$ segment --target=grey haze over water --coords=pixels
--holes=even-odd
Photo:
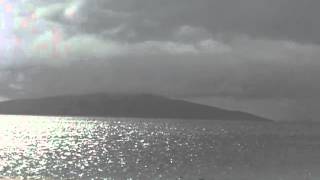
[[[77,0],[73,1],[63,0],[33,0],[23,1],[16,0],[11,2],[15,13],[11,14],[12,21],[17,22],[32,15],[34,19],[23,27],[13,26],[9,29],[2,26],[0,30],[0,37],[6,39],[6,46],[0,45],[0,96],[5,99],[26,98],[66,94],[104,92],[155,93],[233,109],[246,110],[252,113],[279,120],[317,120],[318,114],[320,84],[318,79],[320,63],[319,59],[320,41],[318,33],[320,29],[319,14],[320,1],[314,0],[185,0]],[[19,37],[19,45],[14,45],[10,37]]]

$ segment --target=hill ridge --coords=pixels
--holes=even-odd
[[[190,102],[183,100],[176,99],[150,94],[120,94],[94,93],[96,94],[76,95],[69,95],[46,97],[34,99],[22,99],[0,102],[0,114],[25,115],[43,115],[66,116],[90,116],[113,117],[124,117],[147,118],[161,118],[184,119],[201,119],[224,120],[262,121],[272,121],[249,113],[227,110],[221,108]]]

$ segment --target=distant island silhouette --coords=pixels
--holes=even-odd
[[[0,103],[0,114],[23,115],[34,115],[57,116],[85,116],[108,117],[123,117],[146,118],[161,118],[184,119],[234,120],[245,121],[260,121],[269,122],[271,120],[244,112],[225,110],[220,108],[188,102],[188,101],[173,99],[161,96],[146,94],[118,94],[96,93],[98,94],[76,95],[70,95],[32,99],[11,100]]]

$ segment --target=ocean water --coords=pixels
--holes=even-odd
[[[23,179],[92,179],[125,180],[179,180],[185,179],[197,180],[320,180],[320,124],[284,123],[260,123],[193,120],[147,119],[121,118],[55,117],[17,116],[0,116],[0,178]]]

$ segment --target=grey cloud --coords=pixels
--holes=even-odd
[[[90,32],[98,31],[105,28],[117,26],[120,24],[126,24],[126,27],[135,32],[141,40],[147,40],[157,38],[169,38],[173,29],[185,25],[205,28],[213,34],[224,32],[247,34],[251,36],[307,42],[318,43],[320,40],[317,34],[320,29],[320,24],[317,19],[320,15],[318,9],[320,2],[316,0],[307,0],[303,1],[297,0],[196,0],[126,0],[120,1],[112,0],[108,1],[99,0],[87,1],[86,6],[82,9],[89,20],[80,27],[84,30],[90,29]],[[115,12],[113,13],[103,13],[105,12]]]
[[[39,68],[36,72],[32,68],[24,73],[25,81],[19,82],[25,93],[34,96],[38,94],[48,95],[53,94],[60,94],[76,92],[80,93],[102,91],[118,92],[119,91],[156,93],[180,97],[187,96],[229,96],[241,98],[308,98],[320,95],[320,84],[316,78],[320,75],[318,71],[320,64],[317,57],[320,46],[305,46],[296,44],[288,44],[284,41],[249,40],[239,40],[228,45],[227,50],[217,51],[215,46],[208,49],[197,49],[195,45],[183,45],[159,42],[152,42],[132,45],[122,49],[123,45],[114,46],[112,51],[119,49],[120,53],[112,56],[104,55],[89,58],[90,53],[81,61],[71,61],[61,65],[54,59],[47,59],[44,64],[36,63],[32,66]],[[57,63],[57,66],[47,66],[51,60],[52,64]],[[248,54],[247,49],[253,52]],[[301,60],[302,56],[306,59]]]
[[[22,38],[21,47],[14,50],[15,54],[7,55],[1,52],[0,89],[0,96],[14,98],[103,91],[112,92],[141,92],[156,93],[179,97],[190,96],[204,96],[231,97],[251,99],[309,99],[314,96],[319,96],[320,87],[318,79],[320,63],[318,59],[320,50],[318,32],[320,31],[319,10],[320,1],[316,0],[170,0],[107,0],[52,1],[29,0],[39,19],[30,24],[39,29],[35,34],[28,28],[15,27],[14,33]],[[309,101],[298,101],[316,108],[316,106]],[[18,23],[24,17],[23,13],[15,17]],[[60,33],[59,40],[54,40],[56,31]]]
[[[318,9],[320,2],[316,0],[307,0],[303,1],[297,0],[196,0],[124,0],[120,1],[114,0],[81,0],[77,1],[39,1],[37,10],[40,15],[47,20],[65,24],[65,28],[73,29],[72,32],[97,34],[120,27],[123,28],[112,35],[119,40],[129,41],[162,40],[169,40],[173,38],[177,29],[184,26],[199,27],[214,35],[222,33],[237,34],[246,34],[252,37],[288,40],[310,43],[320,43],[318,33],[320,29],[320,23],[317,18],[320,16]],[[75,18],[71,20],[67,18],[65,13],[73,8]],[[110,34],[107,33],[105,37],[110,38]]]

